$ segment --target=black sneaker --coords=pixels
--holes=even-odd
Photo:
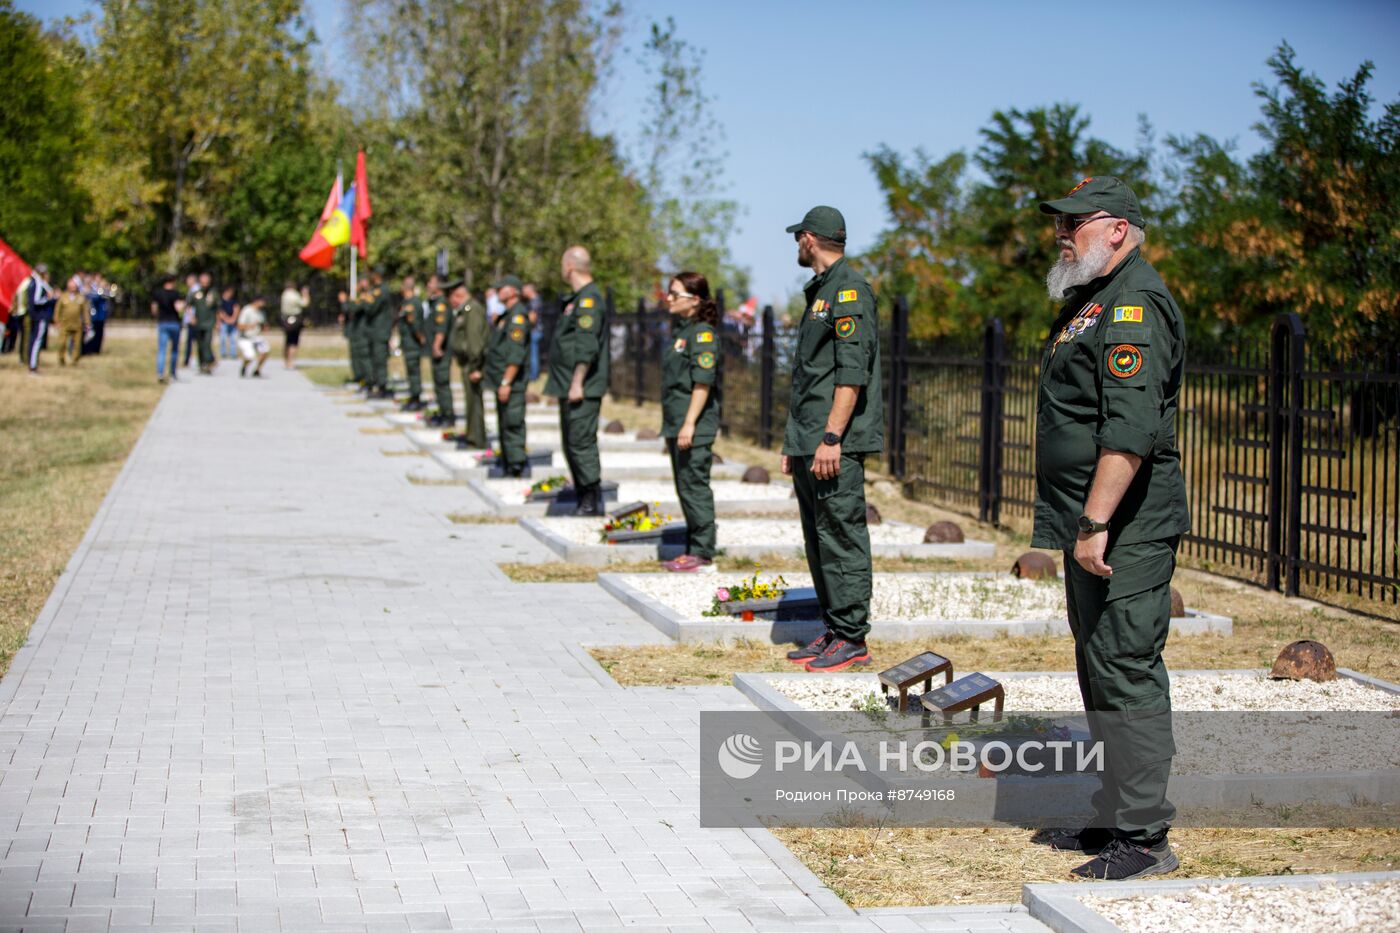
[[[839,638],[834,640],[822,654],[805,665],[805,669],[810,672],[837,672],[852,667],[866,666],[871,660],[867,646],[862,642],[854,642]]]
[[[1114,838],[1099,853],[1095,858],[1073,869],[1071,873],[1076,876],[1101,880],[1128,880],[1151,875],[1170,873],[1179,867],[1179,862],[1165,837],[1153,846],[1136,845]]]
[[[1100,827],[1085,827],[1078,830],[1060,829],[1051,831],[1048,840],[1050,848],[1062,851],[1077,851],[1092,855],[1098,854],[1115,838],[1110,830]]]
[[[791,662],[804,665],[809,661],[821,656],[829,646],[834,637],[832,633],[828,631],[821,636],[802,647],[787,653],[787,659]]]

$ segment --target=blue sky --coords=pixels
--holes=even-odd
[[[1400,98],[1400,4],[1391,0],[1245,0],[1109,5],[1032,2],[795,2],[635,0],[628,5],[631,27],[596,117],[598,128],[630,139],[647,89],[635,61],[649,21],[674,16],[681,34],[703,54],[704,77],[717,119],[726,130],[728,192],[746,208],[732,241],[737,259],[753,268],[756,291],[763,300],[780,301],[803,280],[786,227],[817,202],[835,204],[846,216],[854,250],[866,247],[885,221],[883,202],[862,154],[885,144],[906,152],[920,146],[935,156],[979,145],[978,132],[993,110],[1074,101],[1092,118],[1091,132],[1123,148],[1135,146],[1139,113],[1148,115],[1159,135],[1200,132],[1237,140],[1245,153],[1261,144],[1251,127],[1260,112],[1250,82],[1267,78],[1265,61],[1282,39],[1296,47],[1299,62],[1331,85],[1350,75],[1363,59],[1376,62],[1372,93],[1382,103]],[[344,14],[340,0],[307,0],[320,37],[334,37]],[[81,0],[17,0],[20,8],[45,17],[77,13],[90,7]]]

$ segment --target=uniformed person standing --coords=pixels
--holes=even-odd
[[[676,492],[687,524],[687,553],[662,565],[670,572],[713,573],[716,544],[715,510],[711,484],[712,446],[719,429],[720,407],[715,380],[719,359],[718,310],[704,276],[694,272],[680,272],[671,280],[666,300],[676,323],[671,343],[664,350],[662,364],[663,435],[671,461]]]
[[[501,471],[507,476],[518,477],[526,475],[526,400],[528,352],[530,325],[526,308],[520,300],[521,279],[509,274],[496,285],[497,291],[505,309],[493,324],[486,355],[486,366],[483,379],[487,387],[496,391]]]
[[[216,364],[212,341],[218,313],[218,294],[212,283],[212,276],[206,271],[199,275],[198,282],[191,294],[194,313],[195,327],[200,373],[207,375],[212,373]]]
[[[421,399],[422,384],[421,361],[425,338],[422,328],[422,308],[415,289],[415,278],[410,274],[403,277],[395,319],[403,362],[406,370],[408,385],[408,400],[399,408],[403,411],[420,411],[426,406]]]
[[[845,219],[835,207],[817,206],[786,230],[796,236],[799,264],[816,273],[804,287],[806,306],[798,331],[788,417],[782,453],[782,471],[793,476],[803,528],[806,555],[827,629],[822,636],[787,656],[810,671],[836,671],[870,663],[867,645],[872,576],[864,483],[864,457],[883,449],[883,390],[880,367],[877,301],[872,288],[845,260]]]
[[[452,320],[452,312],[438,276],[434,276],[430,283],[429,297],[425,305],[424,332],[426,337],[434,388],[436,414],[427,422],[432,426],[452,428],[455,423],[455,410],[450,377],[451,373],[452,357],[448,343]]]
[[[1032,546],[1063,550],[1069,615],[1082,698],[1096,737],[1104,741],[1106,769],[1093,800],[1095,816],[1086,828],[1052,835],[1051,846],[1098,855],[1073,871],[1080,876],[1117,880],[1168,872],[1179,865],[1165,838],[1175,811],[1165,796],[1172,755],[1169,679],[1162,656],[1170,618],[1170,587],[1179,537],[1190,528],[1175,428],[1186,351],[1182,315],[1167,287],[1139,251],[1145,235],[1139,202],[1127,184],[1112,176],[1085,179],[1063,199],[1041,203],[1041,212],[1053,214],[1060,257],[1046,278],[1050,298],[1065,301],[1043,353],[1037,413],[1036,499]]]
[[[368,348],[368,355],[371,384],[370,398],[388,399],[394,397],[388,387],[388,347],[394,318],[393,299],[384,283],[384,274],[382,268],[376,268],[370,275],[371,289],[366,296],[364,331]]]
[[[454,312],[450,342],[453,354],[458,364],[464,388],[464,431],[457,438],[458,449],[485,449],[488,445],[483,394],[483,371],[490,329],[485,305],[473,297],[462,282],[456,282],[449,291],[449,300]]]
[[[372,381],[368,355],[369,347],[366,328],[368,297],[368,280],[365,285],[357,288],[355,296],[346,302],[345,307],[347,325],[346,329],[352,366],[352,377],[361,390],[367,390]]]
[[[561,437],[576,496],[575,515],[599,515],[603,513],[600,464],[597,436],[601,401],[608,388],[610,355],[608,345],[609,330],[604,296],[591,274],[591,257],[583,246],[571,246],[561,257],[561,275],[572,291],[564,300],[562,312],[555,326],[549,352],[549,372],[544,394],[558,398]]]

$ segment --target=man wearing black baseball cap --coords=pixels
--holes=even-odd
[[[1094,737],[1105,744],[1105,769],[1092,801],[1094,816],[1085,828],[1051,834],[1051,846],[1096,855],[1073,872],[1082,876],[1116,881],[1173,871],[1178,863],[1166,838],[1175,810],[1165,797],[1173,753],[1168,675],[1162,657],[1170,620],[1170,587],[1179,537],[1190,529],[1175,428],[1186,355],[1182,314],[1161,278],[1140,253],[1146,229],[1138,200],[1128,184],[1112,176],[1083,179],[1066,197],[1041,203],[1040,211],[1052,215],[1060,257],[1046,277],[1050,298],[1064,301],[1042,357],[1036,433],[1036,498],[1032,546],[1063,550],[1069,622],[1074,638],[1080,690]]]
[[[864,457],[883,449],[883,405],[876,296],[866,280],[845,261],[846,224],[842,215],[835,207],[817,206],[808,211],[802,221],[786,228],[797,242],[799,264],[816,274],[804,287],[806,306],[800,323],[793,366],[791,398],[782,452],[782,472],[792,475],[803,528],[806,555],[827,630],[821,637],[789,653],[787,658],[811,671],[839,671],[871,662],[867,645],[872,574],[864,485]]]

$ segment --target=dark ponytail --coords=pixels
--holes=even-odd
[[[675,274],[672,279],[681,283],[688,293],[696,297],[700,301],[695,318],[701,322],[715,327],[719,327],[718,314],[718,307],[716,301],[712,298],[707,280],[704,276],[696,272],[684,271]]]

